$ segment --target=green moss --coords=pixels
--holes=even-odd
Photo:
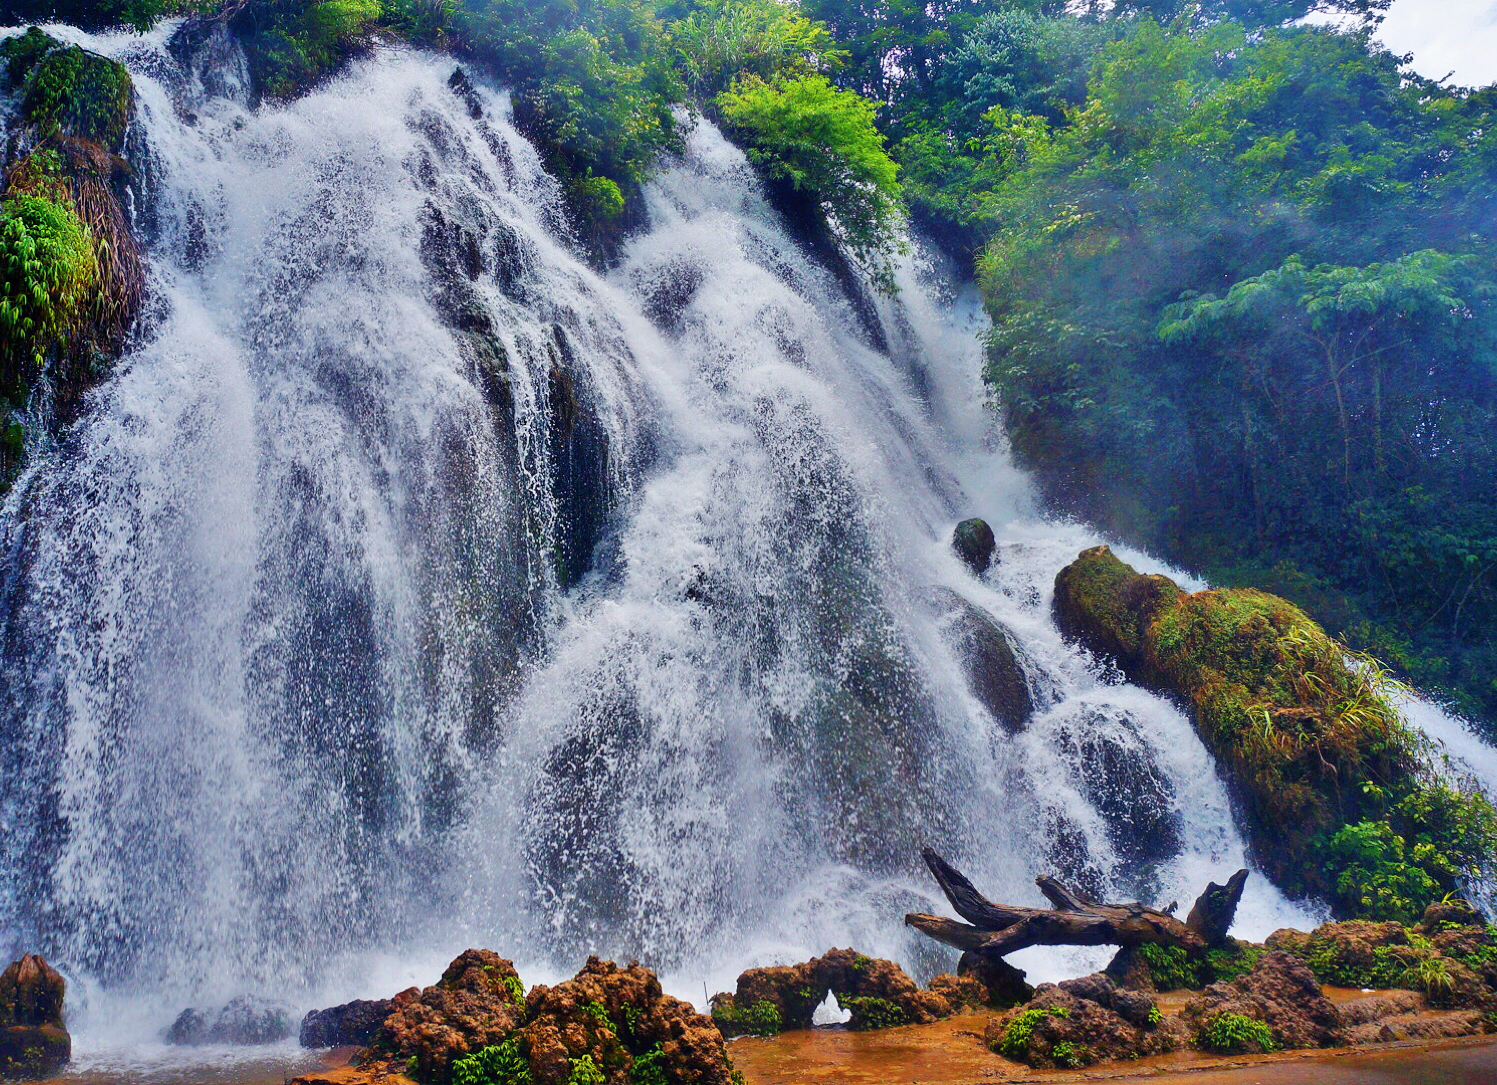
[[[632,1085],[668,1085],[665,1067],[665,1056],[660,1044],[656,1043],[651,1049],[634,1058],[629,1071],[629,1079]]]
[[[1402,689],[1375,660],[1353,654],[1287,601],[1249,588],[1185,593],[1161,576],[1140,576],[1102,546],[1085,552],[1056,578],[1056,610],[1063,628],[1119,662],[1132,679],[1173,693],[1185,700],[1200,734],[1242,799],[1261,860],[1276,883],[1292,892],[1322,894],[1335,902],[1340,913],[1411,920],[1463,880],[1483,875],[1497,854],[1497,813],[1481,793],[1461,790],[1444,780],[1429,741],[1406,724],[1394,704]]]
[[[1263,947],[1235,941],[1231,946],[1209,949],[1205,955],[1205,968],[1209,982],[1222,982],[1232,980],[1252,970],[1265,951]]]
[[[908,1016],[902,1007],[886,1000],[874,997],[844,997],[838,993],[837,1000],[839,1007],[851,1013],[849,1029],[861,1031],[894,1027],[910,1023]]]
[[[1046,1017],[1069,1018],[1069,1011],[1063,1007],[1040,1007],[1022,1011],[1011,1020],[997,1047],[997,1052],[1008,1058],[1018,1061],[1028,1061],[1030,1057],[1030,1046],[1035,1026]]]
[[[781,1015],[778,1006],[767,1000],[758,1000],[746,1009],[740,1009],[731,1003],[714,1005],[712,1009],[713,1020],[725,1035],[751,1035],[766,1036],[778,1034],[783,1028]]]
[[[1139,957],[1147,964],[1155,987],[1160,990],[1172,990],[1201,987],[1196,968],[1183,947],[1145,944],[1138,948]]]
[[[248,52],[255,81],[263,94],[276,98],[290,98],[306,89],[341,65],[370,33],[384,11],[380,0],[266,0],[256,5],[248,22]]]
[[[1267,1053],[1278,1050],[1279,1046],[1270,1027],[1265,1023],[1236,1013],[1224,1013],[1216,1016],[1198,1033],[1198,1044],[1204,1049],[1222,1054]]]
[[[532,1085],[533,1076],[527,1059],[521,1054],[519,1036],[513,1036],[501,1044],[486,1047],[475,1053],[455,1061],[452,1065],[451,1072],[454,1085]]]

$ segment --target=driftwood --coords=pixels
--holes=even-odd
[[[1223,940],[1232,923],[1248,872],[1240,869],[1224,887],[1211,882],[1195,903],[1184,923],[1165,911],[1151,909],[1137,903],[1110,904],[1097,902],[1045,875],[1035,881],[1053,907],[1049,910],[998,904],[981,895],[969,880],[932,850],[926,847],[921,854],[953,907],[968,923],[917,912],[905,915],[906,924],[943,943],[991,959],[1035,945],[1104,945],[1133,946],[1152,943],[1198,951]]]

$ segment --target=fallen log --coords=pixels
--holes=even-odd
[[[981,895],[968,879],[927,846],[921,854],[954,909],[967,923],[924,913],[907,913],[904,922],[938,941],[990,960],[1035,945],[1116,945],[1124,947],[1151,944],[1202,950],[1223,940],[1232,923],[1248,872],[1240,869],[1224,886],[1210,883],[1183,922],[1168,913],[1136,903],[1101,903],[1045,875],[1035,881],[1053,908],[1048,910],[994,903]]]

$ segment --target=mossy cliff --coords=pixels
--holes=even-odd
[[[65,45],[35,27],[0,44],[4,88],[15,95],[5,154],[5,185],[0,201],[0,463],[0,494],[5,491],[23,466],[29,430],[67,422],[119,352],[139,308],[144,278],[141,256],[129,230],[121,201],[129,170],[121,155],[133,107],[133,88],[128,72],[119,64],[75,46]],[[34,393],[43,385],[49,393],[38,400]]]
[[[1139,574],[1102,546],[1084,552],[1056,577],[1055,614],[1063,632],[1117,663],[1129,679],[1180,699],[1241,804],[1256,860],[1286,893],[1329,898],[1341,914],[1413,921],[1426,906],[1487,869],[1497,851],[1497,817],[1485,797],[1440,773],[1433,744],[1406,724],[1390,698],[1399,688],[1373,660],[1351,654],[1297,608],[1280,598],[1247,588],[1186,593],[1164,576]]]

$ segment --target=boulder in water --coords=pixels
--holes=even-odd
[[[253,996],[238,996],[215,1012],[189,1008],[182,1011],[167,1031],[165,1039],[168,1044],[181,1045],[220,1044],[246,1046],[276,1043],[293,1035],[293,1016],[288,1006]]]
[[[979,577],[990,567],[996,546],[995,536],[990,526],[982,518],[969,518],[956,525],[952,541],[953,550]]]
[[[402,1062],[414,1060],[416,1076],[422,1080],[446,1081],[454,1061],[504,1043],[524,1021],[526,1002],[524,988],[512,962],[489,950],[469,949],[454,960],[436,984],[421,990],[412,988],[398,994],[375,1042],[376,1054],[393,1054]]]
[[[971,693],[1009,733],[1020,732],[1033,714],[1034,706],[1025,673],[1008,631],[990,615],[955,592],[944,588],[932,588],[925,593],[925,602],[944,636],[962,663]]]
[[[327,1048],[345,1046],[367,1046],[373,1043],[393,1006],[393,999],[358,1000],[325,1009],[309,1011],[302,1020],[299,1033],[300,1046],[312,1048]]]
[[[0,976],[0,1080],[39,1079],[52,1077],[71,1061],[71,1039],[64,1026],[63,1013],[66,984],[63,978],[41,956],[28,954],[10,965]]]

